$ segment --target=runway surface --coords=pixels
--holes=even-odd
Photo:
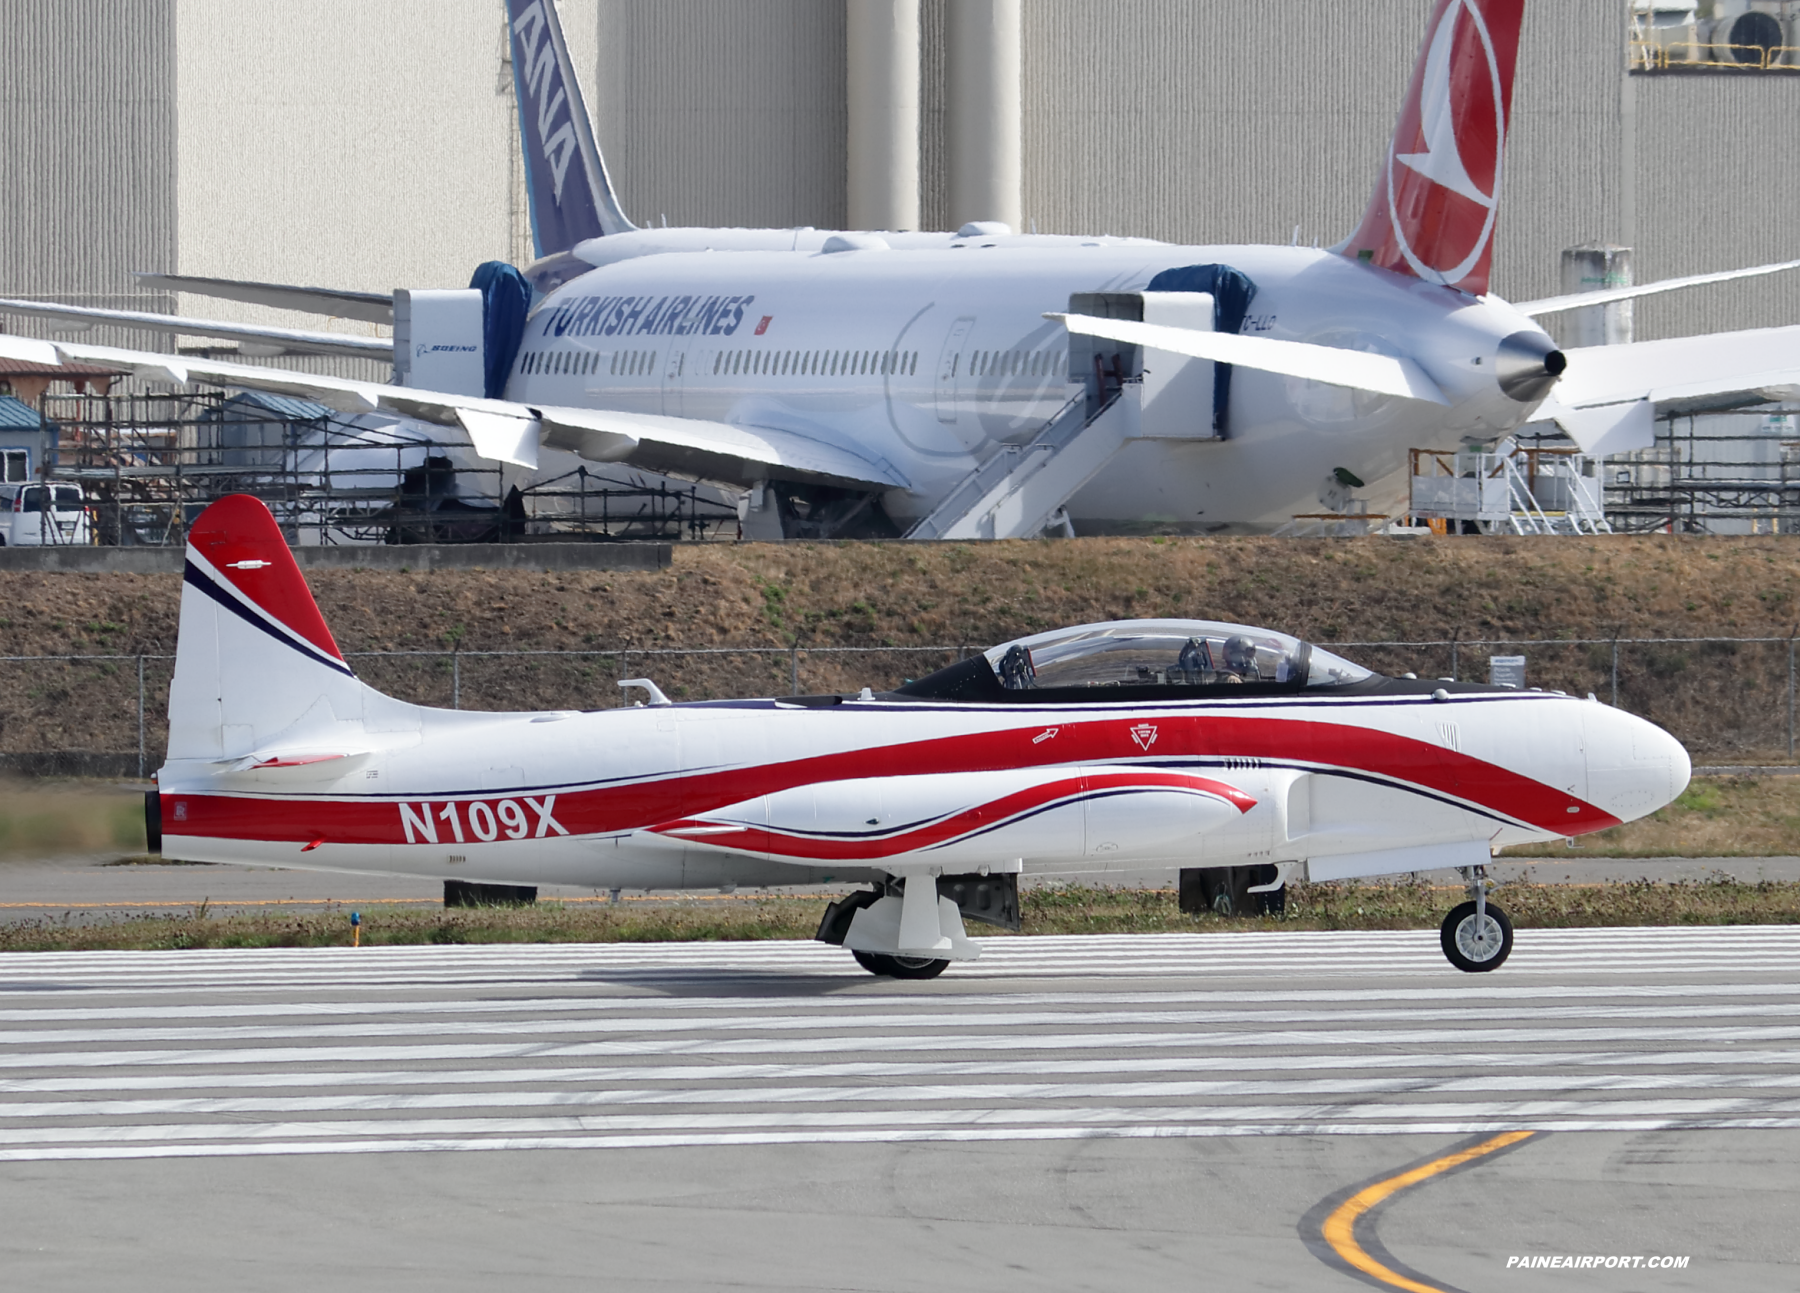
[[[109,865],[111,856],[0,860],[0,923],[61,918],[90,921],[147,913],[186,914],[204,902],[213,911],[244,912],[274,908],[303,911],[393,903],[433,907],[443,899],[439,880],[225,865]],[[1747,881],[1800,881],[1800,857],[1611,859],[1586,857],[1574,851],[1537,861],[1497,858],[1489,873],[1500,884],[1511,882],[1594,884],[1646,878],[1658,881],[1700,881],[1724,877]],[[1094,882],[1124,887],[1172,888],[1177,877],[1169,870],[1142,870],[1090,877]],[[542,901],[605,902],[605,892],[571,886],[540,886]],[[1455,871],[1425,872],[1428,883],[1461,885]],[[844,885],[784,888],[783,893],[842,893]],[[653,899],[722,897],[714,891],[683,894],[656,890]],[[623,894],[627,903],[645,900],[641,890]],[[755,896],[743,889],[732,900]],[[1027,877],[1027,887],[1044,881]]]
[[[1528,931],[1502,974],[1449,980],[1433,934],[1381,933],[990,939],[984,960],[927,987],[871,979],[839,951],[808,943],[349,949],[21,956],[0,964],[0,1159],[205,1156],[844,1141],[1426,1132],[1454,1136],[1496,1127],[1557,1131],[1800,1126],[1800,987],[1786,968],[1800,958],[1800,929]],[[1143,978],[1263,977],[1267,988],[1170,990]]]
[[[810,943],[460,947],[11,955],[0,959],[0,1205],[17,1222],[0,1255],[47,1286],[107,1264],[158,1285],[156,1229],[172,1214],[209,1217],[205,1240],[245,1274],[285,1253],[295,1288],[322,1274],[283,1222],[358,1202],[366,1216],[431,1199],[427,1257],[410,1240],[407,1270],[474,1282],[481,1235],[574,1208],[623,1254],[616,1281],[660,1288],[732,1278],[749,1287],[1174,1287],[1190,1259],[1245,1273],[1240,1287],[1353,1288],[1350,1277],[1321,1264],[1295,1229],[1322,1198],[1476,1135],[1533,1130],[1539,1139],[1391,1205],[1380,1240],[1444,1281],[1500,1282],[1502,1255],[1570,1236],[1664,1253],[1736,1236],[1693,1268],[1621,1285],[1586,1271],[1565,1287],[1739,1287],[1792,1287],[1800,1267],[1790,1226],[1746,1240],[1744,1222],[1800,1186],[1800,928],[1524,931],[1500,973],[1465,977],[1445,966],[1434,933],[1234,934],[988,939],[983,958],[924,985],[872,979],[839,951]],[[1022,1198],[1067,1199],[1073,1167],[1093,1172],[1079,1216],[1040,1223],[1087,1232],[1087,1248],[1017,1233]],[[879,1261],[849,1277],[813,1252],[854,1221]],[[1605,1233],[1627,1213],[1586,1216],[1630,1178],[1643,1190],[1628,1210],[1637,1240]],[[1515,1182],[1504,1197],[1476,1192],[1475,1215],[1439,1212],[1479,1180]],[[568,1235],[537,1254],[570,1252],[541,1275],[552,1282],[587,1269]],[[1085,1270],[1122,1243],[1138,1264]],[[1657,1151],[1621,1176],[1616,1155]],[[1563,1288],[1550,1272],[1529,1272],[1534,1288]],[[964,1222],[989,1227],[986,1244],[956,1230]],[[1502,1220],[1534,1233],[1490,1236]],[[501,1225],[501,1204],[528,1214]],[[1186,1227],[1167,1214],[1187,1199]]]

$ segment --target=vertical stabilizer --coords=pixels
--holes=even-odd
[[[194,521],[189,533],[174,674],[169,691],[169,759],[233,760],[299,739],[333,741],[361,731],[371,693],[356,679],[335,642],[272,515],[264,504],[250,496],[232,495],[213,503]]]
[[[506,0],[514,81],[535,254],[539,258],[567,251],[587,239],[634,229],[619,207],[595,139],[590,118],[569,55],[554,0]]]
[[[1436,0],[1395,131],[1361,224],[1348,240],[1334,250],[1347,257],[1477,295],[1487,293],[1515,62],[1525,0]]]

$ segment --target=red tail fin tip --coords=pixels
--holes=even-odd
[[[1524,0],[1437,0],[1383,166],[1359,227],[1337,250],[1347,257],[1477,295],[1487,293],[1514,73]]]
[[[272,514],[260,500],[248,495],[229,495],[211,504],[196,518],[189,530],[187,545],[257,608],[324,653],[339,660],[343,658]]]

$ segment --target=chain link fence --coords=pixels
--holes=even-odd
[[[1368,667],[1393,674],[1485,682],[1493,655],[1526,655],[1528,685],[1596,698],[1656,722],[1682,740],[1697,764],[1770,764],[1795,760],[1796,641],[1794,637],[1619,639],[1460,639],[1319,643]],[[891,689],[984,649],[969,644],[902,647],[806,647],[633,648],[535,651],[408,651],[347,653],[360,678],[385,693],[421,705],[494,711],[612,708],[631,703],[616,685],[624,678],[650,677],[676,701]],[[167,735],[166,711],[173,656],[160,654],[0,656],[0,769],[28,775],[144,776],[161,762]]]

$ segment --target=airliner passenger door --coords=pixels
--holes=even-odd
[[[962,350],[972,330],[975,320],[972,316],[955,319],[948,333],[938,363],[936,389],[936,409],[940,423],[953,424],[957,421],[957,390]]]
[[[665,415],[680,416],[684,415],[683,398],[690,337],[669,337],[668,349],[663,366],[661,410]]]

